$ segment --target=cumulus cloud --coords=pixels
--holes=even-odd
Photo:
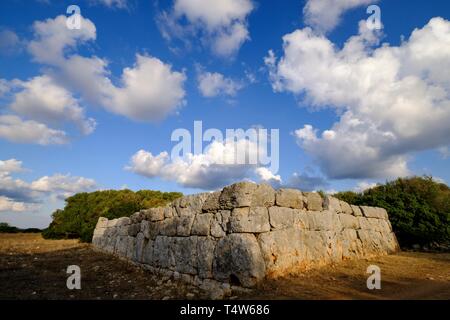
[[[216,0],[212,6],[210,0],[175,0],[173,6],[169,12],[163,11],[157,20],[161,31],[164,37],[169,40],[173,38],[183,39],[190,36],[199,36],[202,40],[202,42],[206,42],[214,53],[219,56],[226,57],[232,56],[237,52],[244,42],[250,38],[247,26],[247,17],[253,11],[254,6],[251,0]]]
[[[341,17],[346,11],[362,6],[367,6],[378,2],[378,0],[308,0],[303,10],[304,18],[305,23],[320,32],[327,32],[332,30],[339,24]]]
[[[215,97],[221,95],[229,96],[234,97],[241,88],[242,88],[242,84],[230,78],[227,78],[222,74],[216,72],[212,73],[211,72],[201,71],[198,76],[198,88],[201,94],[205,97]]]
[[[360,181],[362,182],[358,182],[358,183],[354,189],[355,192],[359,192],[360,193],[364,192],[364,191],[372,188],[377,186],[377,183],[370,182],[364,181]]]
[[[22,211],[31,211],[38,208],[42,200],[49,197],[62,200],[76,193],[86,191],[90,191],[96,188],[96,183],[94,180],[82,177],[71,176],[70,174],[57,174],[50,176],[45,176],[31,182],[27,182],[13,177],[13,174],[25,171],[20,160],[13,159],[7,160],[0,160],[0,211],[11,211],[15,212]]]
[[[18,114],[48,124],[56,124],[67,121],[72,122],[76,125],[83,134],[89,134],[94,131],[96,124],[95,120],[91,118],[86,118],[84,110],[79,104],[78,100],[74,98],[70,92],[64,88],[56,84],[53,79],[48,76],[44,75],[35,77],[29,81],[21,82],[21,86],[22,90],[15,95],[14,99],[9,108]]]
[[[56,145],[69,143],[68,137],[64,131],[51,129],[44,124],[31,120],[24,120],[17,116],[13,115],[0,115],[0,137],[9,141],[17,143],[28,143],[44,145],[50,145],[54,144]]]
[[[140,121],[158,121],[171,114],[184,104],[185,91],[183,87],[186,77],[183,72],[172,71],[171,65],[165,63],[155,57],[137,54],[135,66],[124,68],[118,85],[113,84],[110,78],[110,71],[106,60],[95,56],[86,57],[73,53],[79,45],[96,39],[96,29],[94,24],[88,19],[81,17],[81,23],[83,27],[79,30],[70,30],[65,26],[66,16],[59,16],[54,19],[34,23],[34,40],[29,43],[29,50],[36,61],[52,67],[48,75],[55,79],[71,90],[80,94],[86,101],[103,107],[107,110]]]
[[[286,186],[291,188],[295,188],[299,189],[303,191],[316,191],[325,188],[329,186],[329,184],[325,178],[317,175],[313,175],[306,172],[304,173],[300,173],[294,172],[287,182]]]
[[[342,49],[337,48],[331,41],[308,28],[297,30],[283,37],[284,56],[277,60],[273,53],[266,58],[274,90],[290,92],[304,99],[306,103],[314,107],[333,107],[341,119],[330,128],[321,133],[310,125],[306,125],[295,132],[298,144],[317,161],[323,172],[330,178],[385,178],[403,176],[409,173],[407,162],[413,152],[437,148],[449,145],[450,129],[450,75],[447,71],[450,67],[450,22],[441,18],[433,18],[423,28],[414,30],[408,40],[403,41],[399,46],[378,45],[380,34],[367,29],[365,22],[361,21],[359,34],[348,39]]]
[[[224,142],[214,141],[210,143],[203,153],[199,154],[188,153],[182,157],[172,157],[166,152],[162,152],[158,155],[154,155],[150,152],[142,150],[133,155],[126,169],[131,171],[137,174],[151,178],[159,177],[165,180],[174,181],[184,187],[188,187],[209,190],[213,190],[243,179],[247,179],[258,178],[263,181],[279,183],[281,180],[280,176],[269,173],[268,169],[262,165],[260,160],[266,153],[264,147],[246,139],[241,139],[237,140],[225,140]]]

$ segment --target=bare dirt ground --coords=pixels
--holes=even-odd
[[[75,240],[45,240],[38,234],[0,234],[0,299],[204,299],[208,295],[195,287],[156,277],[112,256],[94,251],[89,244],[82,244]],[[450,300],[450,253],[430,253],[404,252],[399,254],[371,259],[344,262],[338,265],[325,267],[288,278],[266,281],[250,293],[232,297],[236,299],[445,299]],[[82,273],[82,290],[68,290],[66,286],[67,275],[66,270],[69,265],[79,265]],[[367,277],[366,268],[373,263],[381,268],[381,290],[368,290],[366,286]]]

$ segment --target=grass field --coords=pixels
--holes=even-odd
[[[198,299],[207,298],[206,294],[197,288],[170,280],[160,279],[127,263],[112,256],[94,251],[89,244],[82,244],[75,240],[44,240],[40,234],[0,234],[0,299]],[[310,271],[301,275],[284,279],[266,281],[250,293],[232,297],[234,299],[450,299],[450,253],[428,253],[404,252],[399,254],[367,260],[350,261]],[[381,269],[382,290],[368,290],[366,286],[366,268],[372,264],[378,265]],[[66,286],[67,277],[66,270],[68,265],[80,265],[82,290],[69,290]]]

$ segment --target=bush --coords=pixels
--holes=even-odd
[[[56,210],[52,215],[53,220],[47,229],[43,231],[43,237],[49,239],[74,238],[79,238],[85,242],[90,242],[97,222],[99,217],[105,217],[109,219],[113,219],[130,215],[143,209],[164,205],[183,195],[181,193],[173,192],[168,193],[158,191],[146,190],[135,192],[128,190],[108,190],[89,193],[80,193],[66,199],[66,207],[62,210]]]
[[[15,233],[19,232],[19,229],[17,227],[11,226],[7,223],[2,222],[1,224],[0,222],[0,233]]]
[[[435,181],[430,177],[423,177],[401,178],[367,190],[362,193],[348,192],[341,192],[335,195],[337,198],[355,205],[364,205],[381,207],[386,209],[399,242],[403,246],[409,246],[413,244],[428,244],[432,242],[437,242],[446,243],[450,241],[450,189],[447,185]]]

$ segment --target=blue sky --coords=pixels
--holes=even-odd
[[[101,189],[152,189],[192,193],[218,188],[233,181],[247,179],[308,190],[357,190],[400,176],[429,174],[446,182],[450,181],[449,158],[450,128],[450,4],[446,1],[356,1],[302,0],[276,1],[220,0],[213,7],[203,0],[139,1],[130,0],[44,1],[8,0],[0,2],[0,220],[23,227],[46,227],[53,209],[63,206],[65,197],[77,192]],[[260,127],[279,130],[279,171],[258,175],[258,166],[221,166],[214,162],[219,149],[178,163],[165,156],[174,146],[170,136],[176,128],[192,131],[196,120],[202,121],[204,128],[230,129]],[[69,30],[65,24],[67,6],[77,4],[81,10],[81,30]],[[377,4],[381,10],[381,31],[367,28],[367,6]]]

